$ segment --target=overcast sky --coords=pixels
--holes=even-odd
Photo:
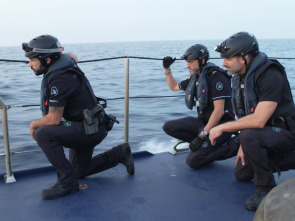
[[[233,34],[240,31],[247,31],[253,33],[258,39],[273,38],[295,38],[295,29],[294,25],[295,19],[295,0],[289,0],[143,0],[37,0],[0,0],[0,46],[18,46],[23,42],[27,42],[33,38],[42,34],[50,34],[56,36],[62,44],[79,43],[106,42],[139,41],[184,40],[224,39]]]

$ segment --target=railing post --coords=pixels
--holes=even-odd
[[[11,156],[9,138],[8,123],[7,106],[6,106],[0,96],[0,107],[2,110],[2,116],[3,134],[3,138],[5,155],[6,173],[6,174],[4,177],[5,182],[8,183],[16,182],[16,181],[13,174],[12,173],[11,160]]]
[[[125,59],[125,97],[124,95],[125,100],[124,117],[124,141],[127,142],[129,141],[129,59],[127,56]]]

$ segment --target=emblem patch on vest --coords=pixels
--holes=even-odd
[[[58,89],[54,86],[55,87],[51,87],[51,95],[55,95],[55,97],[58,93]]]
[[[222,90],[223,88],[223,84],[220,82],[219,81],[216,85],[216,89],[218,90]]]
[[[280,132],[281,130],[281,128],[277,127],[272,127],[272,129],[276,132]]]
[[[65,121],[63,122],[64,126],[69,127],[71,126],[71,121]]]

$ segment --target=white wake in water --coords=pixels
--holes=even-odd
[[[174,151],[173,150],[174,145],[179,141],[177,139],[173,139],[162,141],[164,140],[160,141],[160,140],[155,138],[151,138],[150,140],[140,143],[138,148],[140,152],[141,151],[146,151],[150,152],[154,154],[158,153]],[[181,144],[177,147],[178,149],[185,148],[188,146],[188,143],[183,143],[185,144]]]

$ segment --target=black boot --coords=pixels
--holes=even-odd
[[[134,167],[134,161],[132,156],[130,147],[128,143],[125,143],[121,145],[122,150],[123,154],[123,157],[121,161],[119,162],[123,164],[124,164],[128,173],[128,174],[133,175],[135,170]]]
[[[256,190],[256,192],[247,199],[245,205],[246,209],[250,210],[251,211],[256,211],[259,205],[265,196],[269,193],[271,189],[267,190]]]
[[[60,198],[68,194],[74,193],[79,191],[79,184],[71,185],[67,187],[63,187],[62,185],[57,183],[53,186],[47,189],[44,189],[42,192],[42,198],[48,200]]]

